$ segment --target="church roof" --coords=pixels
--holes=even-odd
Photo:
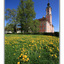
[[[47,17],[43,17],[39,19],[36,20],[43,21],[49,21],[45,18]],[[53,24],[52,27],[54,27]]]
[[[46,21],[48,20],[44,17],[37,20],[41,21]]]

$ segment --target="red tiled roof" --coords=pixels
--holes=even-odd
[[[48,20],[44,17],[40,19],[37,20],[42,21],[46,21]]]

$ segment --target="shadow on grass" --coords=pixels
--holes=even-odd
[[[55,32],[53,33],[11,33],[12,34],[23,35],[47,35],[59,37],[59,32]],[[9,34],[10,34],[10,33],[6,33]]]

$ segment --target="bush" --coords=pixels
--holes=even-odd
[[[59,37],[59,32],[55,32],[54,35],[58,37]]]
[[[19,34],[23,34],[34,35],[47,35],[59,37],[59,32],[50,33],[40,32],[34,33],[26,32],[24,33],[17,33]],[[18,34],[16,33],[11,33],[13,34]],[[9,34],[10,34],[10,33],[6,33]]]

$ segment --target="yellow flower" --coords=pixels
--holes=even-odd
[[[22,53],[21,56],[23,55]]]
[[[25,54],[27,54],[26,52]]]
[[[25,59],[23,58],[22,58],[23,60]]]
[[[57,47],[58,52],[59,50],[59,48]]]
[[[35,45],[36,47],[36,44]]]
[[[53,55],[54,54],[50,55],[53,56]]]
[[[15,56],[15,53],[14,54]]]
[[[31,46],[30,43],[29,46]]]
[[[54,49],[54,48],[53,47],[53,49]]]
[[[20,64],[20,62],[17,62],[17,64]]]
[[[22,55],[18,56],[21,57],[21,56]]]
[[[34,41],[35,40],[32,40],[32,44]]]
[[[57,55],[55,54],[56,59],[57,57]]]
[[[40,56],[39,57],[40,59]]]
[[[30,60],[29,59],[28,57],[26,61]]]
[[[27,56],[25,55],[23,55],[23,58],[27,58]]]
[[[49,43],[52,44],[54,43]]]
[[[49,48],[50,52],[52,52],[51,48],[50,50]]]

